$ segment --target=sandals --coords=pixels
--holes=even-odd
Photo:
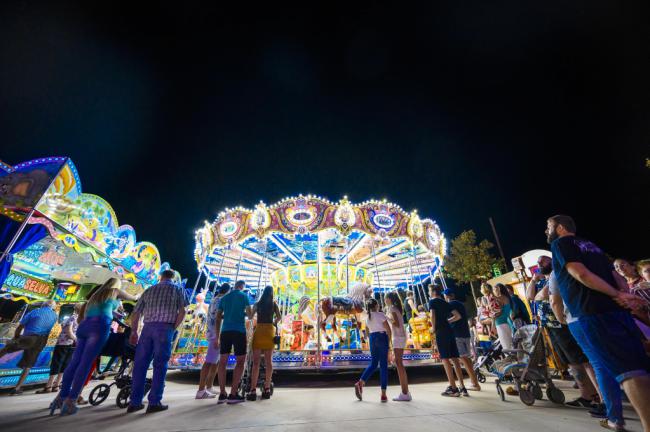
[[[52,388],[44,387],[45,388],[36,391],[35,393],[38,394],[45,394],[50,393],[56,391]],[[58,392],[58,389],[57,390]]]
[[[271,397],[271,392],[270,388],[265,388],[263,392],[262,393],[262,399],[270,399]]]
[[[257,393],[254,391],[250,392],[249,392],[246,397],[246,400],[251,401],[256,401],[257,399]]]

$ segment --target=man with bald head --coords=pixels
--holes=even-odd
[[[23,369],[20,377],[15,388],[12,390],[11,395],[18,395],[23,394],[22,385],[29,374],[30,370],[36,362],[40,354],[46,345],[50,331],[56,323],[58,316],[55,311],[56,303],[52,300],[46,300],[41,307],[32,310],[24,315],[14,333],[14,338],[5,345],[0,351],[0,358],[8,353],[23,350],[23,355],[17,366]]]

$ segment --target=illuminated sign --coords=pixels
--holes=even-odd
[[[15,292],[29,295],[34,297],[48,298],[52,291],[53,286],[46,282],[31,278],[18,272],[11,271],[4,282],[3,288],[11,292]]]
[[[378,213],[374,215],[372,219],[374,224],[378,227],[381,228],[387,229],[391,228],[394,224],[394,220],[393,219],[390,215]]]

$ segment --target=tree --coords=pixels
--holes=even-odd
[[[476,235],[472,229],[461,233],[459,236],[452,240],[450,253],[446,260],[445,267],[446,272],[459,284],[469,284],[474,300],[476,300],[477,296],[472,282],[491,277],[496,266],[500,269],[506,268],[503,260],[492,255],[490,251],[494,245],[487,240],[483,240],[477,244]]]

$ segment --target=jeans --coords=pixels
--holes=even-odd
[[[569,324],[569,330],[589,360],[591,365],[594,370],[600,391],[603,397],[607,413],[607,417],[611,422],[622,425],[624,424],[622,404],[622,394],[619,384],[614,377],[598,359],[594,354],[583,330],[579,323],[576,321]]]
[[[152,385],[151,390],[148,396],[149,405],[160,405],[162,399],[165,383],[165,378],[169,361],[171,357],[172,345],[175,334],[174,325],[169,323],[145,323],[138,341],[135,356],[132,378],[132,387],[130,405],[137,406],[141,404],[144,396],[144,390],[147,371],[153,359],[153,368]]]
[[[62,399],[68,398],[76,401],[85,385],[86,379],[97,358],[109,337],[111,318],[107,317],[92,317],[84,320],[79,326],[77,332],[77,346],[70,362],[65,370],[61,385],[61,389],[59,394]]]
[[[367,382],[370,377],[376,370],[379,364],[380,369],[380,381],[381,389],[384,390],[387,388],[388,374],[388,357],[389,343],[387,334],[383,332],[371,332],[369,337],[371,356],[371,363],[364,371],[361,377],[362,381]]]

